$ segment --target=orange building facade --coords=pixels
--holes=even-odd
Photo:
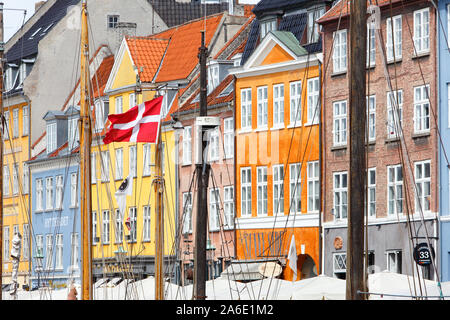
[[[320,82],[321,53],[308,53],[299,43],[293,34],[287,31],[271,31],[264,38],[252,54],[243,65],[232,72],[236,78],[235,85],[236,108],[235,113],[235,133],[236,233],[236,249],[237,259],[255,263],[266,261],[274,261],[282,266],[281,279],[293,280],[293,272],[288,265],[288,253],[292,237],[294,234],[297,256],[297,280],[307,278],[318,274],[319,266],[320,239],[319,235],[320,207],[319,122],[321,114]]]

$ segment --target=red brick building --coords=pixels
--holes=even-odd
[[[368,145],[367,204],[368,224],[367,228],[369,272],[387,270],[407,274],[422,272],[429,278],[433,278],[433,269],[418,267],[414,264],[411,250],[417,243],[425,241],[425,232],[431,237],[437,236],[438,189],[437,172],[437,125],[435,118],[437,102],[436,77],[436,10],[430,2],[421,0],[416,1],[380,0],[374,11],[375,23],[368,31],[367,96],[367,106],[360,106],[362,113],[366,108],[368,127]],[[349,0],[340,0],[318,21],[322,25],[324,54],[323,113],[323,183],[322,187],[324,242],[324,273],[330,276],[346,277],[347,218],[349,165],[349,65]]]

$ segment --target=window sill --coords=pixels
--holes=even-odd
[[[264,127],[259,127],[254,130],[254,132],[259,132],[268,131],[268,127],[266,126]]]
[[[282,126],[280,125],[276,126],[275,126],[271,128],[270,127],[270,131],[275,131],[285,129],[285,127],[283,124]]]
[[[193,164],[191,163],[182,163],[181,166],[190,166]],[[149,174],[148,176],[150,176]]]
[[[52,208],[47,208],[46,207],[45,212],[51,212],[55,210]]]
[[[412,139],[426,138],[430,136],[431,135],[429,131],[427,132],[414,133],[412,136]]]
[[[124,178],[122,177],[120,178],[115,178],[115,182],[123,181]]]
[[[301,120],[300,123],[294,124],[295,123],[291,123],[285,128],[290,128],[288,129],[293,128],[302,127]]]
[[[76,206],[69,206],[69,209],[77,209],[78,208],[77,204]]]
[[[331,75],[331,77],[336,77],[340,76],[345,75],[347,74],[347,70],[345,70],[341,71],[333,72]]]
[[[335,151],[346,150],[347,148],[347,144],[343,145],[339,145],[333,146],[331,147],[331,151]]]
[[[57,272],[63,272],[64,270],[64,268],[62,267],[55,268],[57,267],[55,267],[54,271]]]
[[[423,57],[427,57],[430,56],[430,52],[428,49],[427,51],[419,52],[418,53],[413,55],[412,57],[413,61],[414,59],[418,59]]]
[[[225,160],[233,159],[235,157],[231,156],[227,156],[227,157],[222,158]]]
[[[398,58],[392,59],[387,61],[388,66],[389,65],[392,64],[401,63],[402,61],[402,57],[400,57]]]
[[[311,123],[312,122],[308,122],[304,124],[305,128],[307,126],[319,125],[319,122],[315,122]]]
[[[35,213],[41,213],[45,212],[41,209],[37,210],[36,209]]]
[[[251,133],[252,131],[252,129],[250,128],[246,128],[244,129],[240,129],[238,132],[238,134],[244,134]]]
[[[375,65],[376,67],[375,63],[374,63],[370,65],[366,65],[366,70],[371,70],[375,69]]]
[[[388,143],[398,142],[400,141],[400,137],[386,137],[385,141],[386,145]]]

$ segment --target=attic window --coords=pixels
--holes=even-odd
[[[12,67],[8,67],[6,70],[5,79],[6,77],[5,83],[6,91],[8,91],[12,89],[13,83],[12,85],[13,78],[12,80],[13,74],[12,70],[13,71]]]
[[[266,36],[269,31],[273,30],[277,30],[277,23],[276,19],[271,19],[273,20],[268,20],[261,22],[260,33],[261,31],[261,39],[262,39]]]
[[[31,40],[32,39],[37,35],[42,28],[38,28],[30,37],[29,39]]]
[[[307,43],[314,43],[318,41],[319,37],[319,30],[320,32],[319,25],[315,22],[325,13],[325,9],[326,8],[322,7],[320,8],[316,8],[312,11],[308,11],[307,38]]]
[[[49,25],[43,30],[42,35],[46,34],[47,31],[52,27],[54,23],[52,23]]]
[[[208,94],[216,88],[219,84],[219,65],[217,64],[213,65],[210,65],[208,69],[208,76],[209,80],[208,83]]]
[[[107,18],[107,22],[108,28],[116,28],[119,22],[119,15],[108,15]]]

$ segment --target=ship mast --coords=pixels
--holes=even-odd
[[[90,160],[92,135],[91,131],[90,110],[89,79],[90,81],[89,68],[89,45],[87,21],[87,0],[82,0],[81,28],[80,81],[80,119],[79,123],[80,131],[80,191],[81,226],[82,268],[82,293],[81,298],[84,300],[92,300],[92,263],[91,240],[92,234],[90,226],[92,221],[91,198],[91,175]]]
[[[155,163],[156,165],[154,185],[156,200],[156,214],[155,233],[156,237],[155,246],[155,300],[164,300],[163,264],[164,236],[163,204],[162,198],[164,185],[162,170],[162,151],[163,153],[161,134],[162,136],[161,128],[161,124],[160,126],[156,148],[156,159]]]
[[[3,266],[3,210],[3,147],[3,131],[0,136],[0,289],[2,288]],[[3,64],[4,50],[4,41],[3,8],[3,4],[1,1],[0,6],[0,68],[0,118],[3,124],[3,70],[4,62]],[[0,300],[2,300],[2,293],[0,293]]]

